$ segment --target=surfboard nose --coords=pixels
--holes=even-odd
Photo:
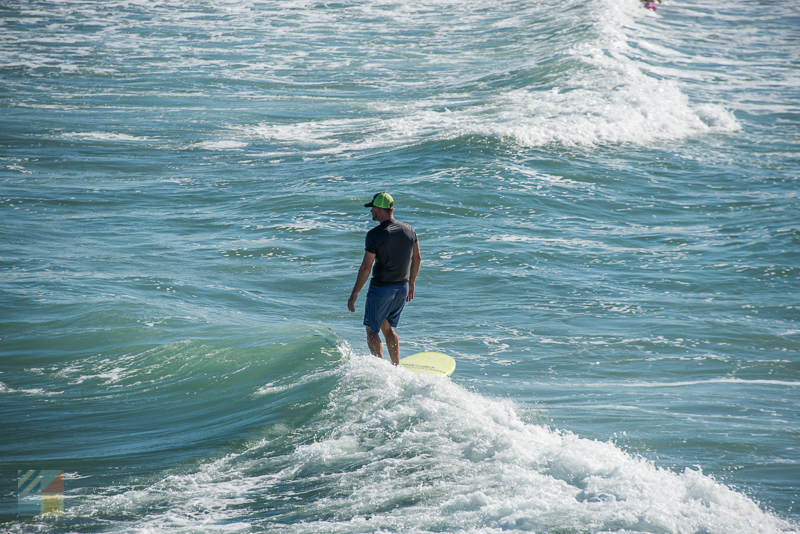
[[[435,352],[421,352],[401,359],[399,365],[404,368],[415,373],[432,376],[449,377],[455,371],[456,363],[454,359],[446,354]]]

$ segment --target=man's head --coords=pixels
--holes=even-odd
[[[363,205],[366,207],[370,207],[373,220],[381,222],[392,217],[394,202],[393,198],[387,192],[382,192],[374,195],[373,200]]]

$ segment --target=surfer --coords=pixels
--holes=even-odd
[[[645,8],[650,9],[654,11],[657,11],[656,2],[653,0],[641,0],[642,4],[643,3]],[[657,0],[660,5],[661,1],[662,0]]]
[[[366,298],[364,324],[366,328],[368,348],[373,355],[383,358],[380,332],[383,332],[390,358],[394,365],[399,365],[399,339],[395,329],[405,304],[414,298],[415,281],[421,265],[421,258],[417,236],[412,227],[393,218],[394,199],[387,193],[382,192],[374,195],[373,199],[363,206],[371,208],[372,220],[380,224],[367,232],[365,240],[365,253],[347,306],[350,311],[355,313],[355,304],[358,294],[372,272],[372,277]]]

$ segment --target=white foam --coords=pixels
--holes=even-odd
[[[431,529],[432,518],[451,517],[466,531],[497,528],[544,531],[557,528],[594,531],[727,532],[775,532],[787,525],[760,510],[753,501],[691,468],[678,473],[655,467],[652,463],[630,455],[612,444],[592,441],[520,420],[512,403],[491,400],[465,390],[449,381],[418,376],[395,370],[370,357],[352,359],[342,387],[346,400],[328,414],[339,423],[326,439],[298,449],[294,459],[299,464],[359,464],[358,473],[344,474],[339,482],[349,487],[345,493],[357,496],[355,505],[344,497],[324,502],[329,509],[349,510],[357,522],[360,510],[374,508],[379,501],[390,511],[392,500],[407,496],[412,488],[424,496],[413,508],[402,512],[404,521],[414,518],[411,529]],[[388,529],[388,517],[382,523]],[[373,473],[375,477],[357,475]]]
[[[65,133],[61,136],[70,139],[100,141],[123,142],[144,142],[151,141],[150,138],[143,136],[138,136],[115,132],[103,132],[98,131],[94,132],[85,132]]]
[[[289,385],[277,385],[273,382],[269,382],[263,386],[258,389],[254,394],[256,396],[260,396],[281,393],[288,390],[293,386]]]
[[[765,379],[744,379],[729,377],[731,378],[720,378],[704,380],[672,382],[646,382],[624,383],[618,384],[622,387],[678,387],[719,383],[727,383],[741,385],[765,385],[787,387],[800,387],[800,381],[771,380]]]
[[[63,392],[56,391],[50,392],[40,388],[26,388],[18,389],[12,388],[8,386],[4,383],[0,381],[0,394],[20,394],[28,396],[49,396],[63,394]]]
[[[221,532],[264,530],[294,533],[404,532],[455,531],[475,533],[504,531],[655,532],[671,533],[700,532],[727,534],[797,532],[796,527],[760,509],[754,501],[689,466],[676,472],[663,469],[608,442],[598,442],[520,419],[512,402],[491,399],[469,391],[450,380],[416,375],[371,356],[353,356],[340,372],[339,384],[324,403],[327,407],[307,427],[288,434],[284,427],[278,434],[281,441],[293,436],[294,445],[278,449],[270,436],[241,454],[233,454],[209,463],[192,473],[169,475],[143,489],[115,489],[109,496],[90,499],[69,512],[74,514],[121,512],[135,516],[135,520],[107,525],[110,531],[141,532],[192,531]],[[265,518],[262,509],[273,510]]]
[[[245,148],[249,145],[245,142],[232,140],[223,140],[219,141],[206,141],[193,146],[190,148],[194,148],[198,147],[202,149],[215,151],[232,150],[237,150]]]

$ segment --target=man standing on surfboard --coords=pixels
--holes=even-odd
[[[412,227],[393,218],[394,200],[388,193],[383,192],[375,194],[373,199],[363,206],[371,208],[372,220],[380,223],[366,234],[365,251],[355,284],[348,302],[348,309],[355,313],[355,304],[358,294],[372,273],[365,306],[364,324],[366,328],[368,346],[371,353],[376,356],[382,358],[382,345],[379,333],[383,333],[392,363],[399,365],[399,339],[395,330],[405,303],[411,301],[414,295],[415,281],[421,265],[421,258],[417,236]]]

